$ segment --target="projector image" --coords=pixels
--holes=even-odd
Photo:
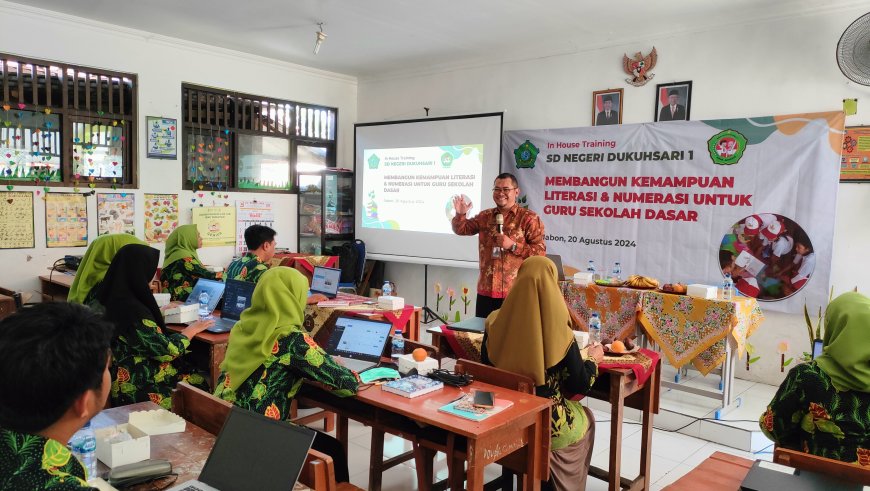
[[[414,360],[412,354],[405,354],[398,357],[398,370],[400,374],[405,375],[413,369],[417,369],[417,374],[426,376],[431,371],[439,368],[439,362],[435,358],[429,357],[419,362]]]

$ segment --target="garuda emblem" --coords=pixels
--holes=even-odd
[[[632,77],[625,80],[630,84],[638,87],[644,85],[655,76],[650,71],[655,67],[657,60],[657,53],[654,47],[651,51],[645,58],[641,52],[637,52],[632,59],[625,55],[623,59],[624,71]]]

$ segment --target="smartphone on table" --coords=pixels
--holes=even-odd
[[[484,408],[492,408],[494,405],[494,396],[493,392],[477,390],[474,394],[472,405],[475,407]]]

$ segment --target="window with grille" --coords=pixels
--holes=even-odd
[[[249,191],[289,191],[294,189],[296,172],[335,166],[337,109],[186,84],[182,84],[182,95],[184,167],[183,174],[185,189],[217,191],[226,190]]]
[[[137,76],[132,74],[19,57],[0,52],[0,180],[9,184],[30,182],[76,186],[83,184],[104,187],[132,188],[137,186],[136,145]]]

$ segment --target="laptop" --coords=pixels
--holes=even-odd
[[[393,328],[392,323],[360,318],[340,316],[336,321],[335,325],[325,349],[332,356],[340,356],[344,366],[354,371],[359,372],[375,366],[379,363],[386,346],[391,340],[391,335]]]
[[[199,304],[199,297],[203,291],[207,292],[209,296],[208,308],[210,312],[213,312],[217,306],[224,292],[225,284],[223,281],[199,278],[195,284],[191,293],[185,302],[185,305]]]
[[[782,490],[797,491],[816,491],[820,490],[831,491],[860,491],[864,488],[859,484],[845,482],[837,480],[830,476],[763,461],[756,461],[750,469],[740,486],[740,491],[778,491]]]
[[[558,273],[558,281],[565,281],[564,271],[560,255],[548,254],[545,256],[552,261],[555,265]]]
[[[446,325],[451,330],[483,334],[485,329],[485,318],[477,317],[470,317],[458,322]]]
[[[271,419],[259,414],[233,406],[197,481],[188,481],[169,489],[169,491],[287,491],[293,488],[301,472],[316,432],[305,427]]]
[[[314,268],[310,290],[310,294],[321,294],[331,299],[337,296],[341,274],[341,269],[321,266],[315,266]]]
[[[215,320],[214,325],[205,330],[215,333],[220,333],[229,332],[239,319],[241,313],[251,305],[252,296],[256,285],[251,282],[231,279],[227,279],[223,295],[224,300],[220,318]]]

